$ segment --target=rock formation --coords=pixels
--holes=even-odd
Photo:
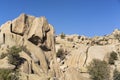
[[[83,36],[75,35],[65,35],[65,36],[64,40],[61,36],[61,35],[56,36],[56,51],[58,54],[59,50],[59,49],[63,49],[63,53],[66,54],[62,56],[64,56],[64,59],[61,59],[58,55],[57,60],[60,65],[60,69],[64,72],[66,73],[66,71],[72,68],[72,69],[76,69],[77,71],[77,72],[81,73],[87,78],[89,78],[89,75],[85,75],[88,74],[87,68],[86,68],[93,59],[96,59],[103,60],[109,63],[110,54],[113,52],[116,52],[118,57],[118,60],[115,61],[115,65],[113,66],[112,64],[111,68],[114,68],[110,70],[112,70],[116,69],[120,71],[120,30],[117,29],[113,31],[114,32],[108,35],[102,36],[100,37],[98,36],[91,38]],[[111,78],[112,80],[112,77]]]
[[[46,80],[50,78],[50,77],[54,77],[56,75],[54,71],[51,71],[53,67],[50,66],[50,64],[51,62],[53,66],[54,65],[56,61],[55,53],[54,35],[54,31],[53,26],[48,23],[45,17],[36,17],[24,14],[21,14],[20,16],[12,21],[9,21],[2,25],[0,29],[0,40],[1,54],[7,50],[9,48],[13,46],[21,46],[23,49],[21,53],[20,54],[21,57],[25,59],[25,62],[21,65],[20,69],[21,77],[22,80],[37,80],[37,76],[38,78],[38,80]],[[0,60],[0,63],[5,62],[6,62],[6,58],[2,60]],[[6,65],[0,66],[2,67],[6,66],[9,68],[11,66],[7,65],[7,62]],[[50,74],[54,74],[55,75],[50,75]],[[29,79],[26,78],[28,77]],[[32,78],[34,77],[35,79]],[[44,78],[41,78],[42,77]]]
[[[61,35],[54,36],[54,29],[52,25],[48,23],[47,19],[44,17],[36,17],[24,14],[21,14],[20,16],[12,21],[9,21],[4,24],[0,27],[0,57],[2,56],[2,53],[6,53],[9,48],[13,46],[18,46],[22,47],[22,51],[19,54],[25,61],[20,65],[19,70],[20,76],[20,80],[91,80],[86,67],[93,59],[97,59],[104,60],[107,62],[109,61],[110,53],[114,51],[115,52],[117,53],[118,58],[119,59],[114,62],[116,63],[110,67],[115,68],[119,70],[120,72],[120,30],[116,29],[111,34],[99,37],[97,36],[91,38],[81,35],[83,36],[75,35],[64,35],[64,38],[61,38]],[[0,69],[13,69],[16,67],[13,65],[8,63],[8,59],[9,58],[5,57],[4,58],[0,58],[0,63],[1,63]]]

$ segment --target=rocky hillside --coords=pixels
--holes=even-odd
[[[113,73],[114,69],[118,69],[116,70],[120,71],[120,30],[116,29],[111,33],[111,34],[103,36],[96,36],[91,38],[89,37],[77,35],[76,34],[74,35],[67,35],[63,33],[59,35],[56,36],[56,45],[55,43],[57,56],[57,61],[60,65],[60,68],[61,70],[66,72],[66,70],[70,69],[68,68],[73,68],[77,70],[78,70],[78,72],[82,73],[82,76],[89,78],[90,76],[88,74],[87,67],[93,59],[98,59],[103,61],[107,61],[105,62],[109,63],[109,61],[111,53],[115,52],[117,55],[118,59],[116,61],[115,59],[114,65],[110,65],[111,69],[111,76],[110,80],[114,80],[111,78],[113,77]],[[75,79],[78,80],[80,79]]]
[[[118,59],[116,60],[115,61],[113,65],[110,65],[111,69],[111,80],[112,80],[113,70],[116,69],[120,72],[120,32],[117,28],[114,32],[109,35],[107,35],[100,37],[97,36],[92,38],[76,35],[67,35],[63,34],[56,36],[54,36],[54,30],[53,26],[49,24],[45,17],[35,17],[30,15],[22,14],[19,17],[11,21],[9,21],[4,24],[0,27],[0,62],[1,66],[0,67],[0,71],[6,69],[16,71],[20,74],[16,76],[20,77],[19,78],[14,80],[91,80],[89,75],[88,72],[87,67],[92,60],[95,59],[103,60],[109,63],[110,54],[114,51],[117,55]],[[12,53],[18,53],[17,56]],[[10,62],[12,58],[13,62]],[[18,47],[19,48],[21,49],[19,51]],[[18,64],[19,62],[19,66],[18,68]],[[13,58],[9,57],[12,56]]]

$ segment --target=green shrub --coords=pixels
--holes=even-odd
[[[19,75],[19,73],[10,69],[0,69],[0,80],[19,80],[18,73]]]
[[[113,80],[120,80],[120,72],[115,69],[113,75]]]
[[[6,69],[0,69],[0,80],[11,80],[11,76],[10,76],[12,72],[12,70]]]
[[[118,59],[117,54],[117,53],[113,51],[114,52],[110,53],[109,64],[114,65],[114,61]]]
[[[90,74],[92,79],[95,80],[109,80],[110,74],[110,68],[108,64],[107,63],[107,62],[96,59],[92,59],[94,60],[88,65],[90,66],[87,66],[89,74]]]
[[[120,34],[115,34],[114,37],[119,40],[120,40]]]
[[[82,36],[78,36],[78,39],[82,38],[80,37]]]
[[[19,54],[20,51],[21,53],[21,48],[15,46],[11,47],[8,51],[8,55],[9,53],[8,58],[9,63],[16,66],[17,69],[19,66],[22,62],[23,61]]]
[[[111,57],[115,60],[117,60],[118,59],[117,54],[117,53],[113,51],[110,55],[110,57]]]
[[[65,38],[65,34],[62,32],[60,36],[62,40],[63,39]]]
[[[59,50],[58,48],[57,57],[58,57],[63,60],[65,58],[65,54],[63,49],[61,47]]]
[[[7,56],[8,56],[8,60],[9,64],[15,65],[15,68],[13,70],[9,69],[0,69],[0,80],[19,80],[19,71],[18,67],[20,66],[24,59],[20,57],[19,52],[20,52],[23,50],[19,47],[14,46],[10,48],[6,54],[3,53],[1,56],[1,58],[3,58]]]
[[[67,38],[67,41],[73,42],[73,38]]]

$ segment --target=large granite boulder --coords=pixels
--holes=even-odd
[[[0,53],[1,56],[2,52],[6,52],[7,50],[7,49],[11,47],[14,46],[18,46],[22,47],[22,52],[18,54],[24,59],[24,63],[22,63],[20,67],[21,79],[23,76],[23,80],[25,79],[29,80],[37,80],[37,76],[38,78],[38,80],[48,79],[48,77],[44,77],[50,74],[47,72],[51,71],[51,67],[50,65],[51,61],[53,61],[55,62],[51,65],[54,65],[56,61],[54,60],[56,60],[55,56],[56,58],[54,43],[55,43],[54,36],[54,30],[53,26],[48,23],[46,18],[44,17],[36,17],[24,14],[21,14],[20,16],[12,21],[9,21],[2,25],[0,29],[0,47],[1,50]],[[7,64],[7,60],[6,58],[2,60],[0,60],[0,63],[6,62],[0,67],[11,68],[14,68],[14,66]],[[2,45],[6,45],[8,47],[7,48]],[[52,74],[57,74],[54,72],[52,72]],[[28,74],[30,78],[28,79]],[[34,77],[35,79],[33,79]],[[5,66],[6,64],[6,67]],[[26,75],[23,75],[24,74]],[[36,75],[36,78],[35,77]]]

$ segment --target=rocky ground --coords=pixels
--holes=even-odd
[[[45,17],[36,17],[24,14],[21,14],[19,17],[11,21],[9,21],[4,24],[0,27],[0,55],[2,55],[2,53],[6,53],[9,48],[13,46],[19,46],[23,48],[21,52],[19,53],[21,57],[25,59],[25,60],[20,66],[19,70],[20,76],[20,80],[90,80],[90,75],[89,75],[86,67],[93,59],[97,59],[108,61],[111,52],[116,52],[118,57],[118,60],[116,60],[114,65],[111,66],[111,68],[112,72],[115,68],[116,69],[120,71],[120,43],[120,30],[116,29],[111,34],[99,37],[98,36],[90,38],[85,36],[73,35],[69,35],[63,34],[55,36],[54,30],[53,26],[49,24]],[[4,59],[0,59],[0,65],[1,63],[0,69],[14,69],[14,65],[8,63],[7,55]],[[111,80],[112,80],[112,76],[111,75]]]

